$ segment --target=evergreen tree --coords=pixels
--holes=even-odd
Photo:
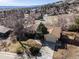
[[[37,29],[35,38],[37,39],[41,39],[41,41],[44,41],[45,38],[44,37],[45,34],[49,34],[48,33],[47,29],[44,24],[40,23]]]
[[[47,29],[44,24],[40,23],[37,29],[37,33],[43,34],[43,35],[48,33]]]

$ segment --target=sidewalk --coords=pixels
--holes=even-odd
[[[0,59],[15,59],[15,57],[18,56],[14,53],[4,52],[0,52]]]

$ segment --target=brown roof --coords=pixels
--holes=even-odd
[[[60,38],[61,30],[62,32],[61,27],[53,27],[53,29],[51,33],[51,35],[52,35],[57,38]]]

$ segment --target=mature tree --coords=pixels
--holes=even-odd
[[[23,30],[24,29],[22,24],[18,22],[17,21],[17,25],[16,23],[14,30],[16,35],[17,34],[20,34]]]
[[[21,40],[23,40],[24,36],[24,28],[22,23],[21,22],[17,22],[17,23],[14,30],[17,37],[17,39],[21,46],[22,47],[18,48],[17,53],[21,53],[25,52],[29,57],[28,59],[31,59],[31,54],[28,48],[29,46],[22,43]],[[21,48],[21,49],[20,50],[20,48]]]
[[[44,35],[48,33],[47,28],[43,25],[45,24],[40,23],[37,29],[36,34],[36,38],[38,39],[42,39],[40,40],[44,39]]]

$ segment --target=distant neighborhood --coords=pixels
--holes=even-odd
[[[10,9],[0,10],[0,52],[4,52],[15,53],[16,55],[16,59],[20,58],[23,59],[21,58],[30,59],[28,58],[33,59],[46,59],[44,58],[49,59],[66,59],[66,57],[67,56],[68,56],[67,58],[72,59],[71,57],[75,54],[77,54],[75,53],[77,52],[72,53],[73,55],[70,54],[70,57],[69,55],[68,57],[69,52],[71,53],[71,51],[73,52],[72,50],[74,50],[74,52],[76,47],[78,50],[79,48],[78,49],[79,45],[79,2],[75,1],[70,2],[68,1],[60,1],[55,3],[39,6],[28,8],[20,8]],[[76,58],[74,57],[73,57],[74,59]],[[67,49],[72,49],[70,50]],[[65,53],[67,52],[68,54]],[[78,55],[77,57],[79,57]]]

